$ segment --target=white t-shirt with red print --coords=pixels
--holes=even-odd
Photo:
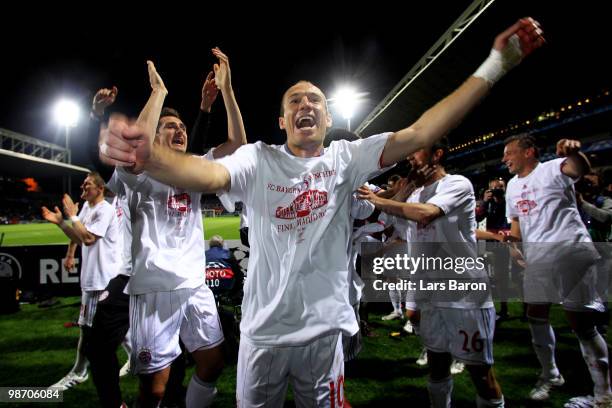
[[[543,261],[555,255],[555,246],[549,245],[533,245],[533,243],[561,243],[592,242],[590,236],[581,218],[576,204],[574,186],[575,180],[561,172],[565,158],[560,158],[543,163],[539,163],[529,175],[522,177],[514,176],[508,183],[506,194],[506,215],[511,219],[518,218],[523,243],[531,243],[525,249],[527,262]]]
[[[88,232],[98,237],[95,243],[91,245],[82,245],[81,249],[82,255],[81,276],[80,283],[83,291],[103,290],[111,279],[115,277],[120,271],[122,242],[119,229],[119,224],[114,206],[103,200],[91,207],[88,201],[84,203],[78,217]]]
[[[226,167],[231,177],[231,190],[227,193],[231,200],[243,202],[248,208],[248,218],[250,249],[249,270],[245,285],[242,310],[241,333],[256,345],[284,346],[306,344],[321,336],[342,331],[349,336],[357,333],[358,325],[348,297],[348,257],[347,250],[352,231],[351,207],[353,192],[381,170],[379,162],[389,134],[382,134],[352,142],[342,141],[333,142],[319,157],[303,158],[293,156],[285,146],[271,146],[259,142],[242,146],[234,154],[216,161]]]
[[[129,173],[122,169],[117,169],[118,178],[129,188],[128,201],[132,225],[132,275],[127,290],[131,295],[198,287],[205,283],[204,269],[205,265],[205,247],[200,199],[202,193],[187,191],[164,184],[148,176],[145,172],[137,175]]]

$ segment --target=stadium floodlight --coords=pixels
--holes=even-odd
[[[351,87],[347,86],[339,89],[329,100],[334,108],[338,110],[342,116],[347,122],[347,130],[350,130],[350,122],[361,99],[367,93],[358,93]]]
[[[60,126],[64,127],[65,133],[65,145],[67,152],[67,162],[71,164],[71,153],[69,145],[70,135],[70,128],[76,127],[77,125],[80,114],[79,106],[74,102],[67,99],[61,99],[54,105],[53,112],[54,120]],[[68,194],[71,194],[71,176],[67,175],[67,190]]]
[[[53,113],[55,121],[60,125],[69,128],[76,126],[80,115],[80,111],[78,105],[72,101],[65,99],[60,99],[54,106]]]

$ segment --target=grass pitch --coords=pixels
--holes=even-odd
[[[77,328],[65,328],[63,324],[78,317],[79,297],[59,298],[60,304],[43,310],[34,305],[22,305],[22,310],[16,314],[0,315],[0,387],[17,386],[48,386],[57,381],[68,372],[74,361],[79,332]],[[401,330],[403,323],[398,320],[382,322],[380,317],[388,312],[384,305],[376,305],[379,311],[369,316],[376,337],[366,337],[364,348],[358,359],[346,367],[345,395],[353,406],[376,407],[399,406],[428,407],[427,370],[414,364],[420,350],[419,339],[413,335],[406,335]],[[526,395],[537,379],[538,364],[532,349],[528,326],[517,318],[504,322],[497,329],[495,343],[496,373],[504,392],[507,407],[561,407],[570,397],[590,393],[592,388],[588,372],[580,354],[577,341],[570,331],[559,308],[554,307],[552,315],[558,342],[557,359],[561,370],[567,381],[566,385],[553,392],[551,400],[543,403],[533,403],[526,400]],[[64,402],[55,406],[68,407],[99,406],[93,383],[89,380],[64,394]],[[235,407],[235,390],[236,364],[229,362],[217,384],[219,391],[215,407]],[[454,407],[474,407],[475,393],[468,374],[464,373],[454,376]],[[129,376],[120,380],[125,401],[131,406],[137,394],[137,379]],[[517,317],[520,313],[520,304],[511,304],[510,314]],[[123,363],[127,357],[121,348],[117,353]],[[186,385],[194,368],[190,368],[185,381]],[[289,396],[285,405],[292,406],[293,402]],[[389,336],[393,332],[401,332],[400,336]]]
[[[4,233],[3,246],[49,245],[62,244],[68,244],[68,239],[62,231],[56,226],[50,223],[45,222],[43,223],[4,225],[0,225],[0,234]],[[239,217],[235,216],[222,216],[224,217],[204,218],[204,228],[206,240],[215,235],[220,235],[225,239],[235,240],[239,238]]]

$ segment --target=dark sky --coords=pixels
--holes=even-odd
[[[24,13],[6,14],[1,28],[2,54],[0,85],[0,127],[63,144],[63,140],[50,118],[50,106],[61,94],[73,97],[86,109],[90,106],[92,94],[100,87],[115,85],[120,89],[115,109],[135,116],[146,100],[149,90],[145,59],[154,61],[170,92],[165,103],[181,111],[188,126],[192,124],[198,109],[202,80],[214,61],[210,52],[211,47],[218,46],[229,55],[235,91],[243,114],[249,141],[281,142],[283,138],[277,126],[278,107],[283,91],[300,78],[318,83],[329,96],[338,85],[347,80],[370,94],[353,122],[357,124],[391,89],[471,2],[463,0],[448,1],[430,1],[417,7],[417,2],[373,2],[367,6],[347,5],[349,12],[332,11],[342,6],[330,3],[284,6],[273,11],[235,5],[233,12],[221,11],[215,3],[202,3],[203,9],[184,9],[172,5],[152,6],[141,15],[109,6],[101,7],[99,13],[75,9],[71,11],[38,9],[37,17],[23,18]],[[553,106],[561,99],[610,85],[610,18],[602,2],[590,1],[572,2],[496,0],[501,10],[482,17],[490,19],[483,25],[503,27],[527,13],[541,21],[549,40],[548,63],[543,56],[529,67],[537,77],[538,88],[524,92],[534,92],[535,101],[523,107],[519,99],[504,101],[506,113],[498,115],[487,110],[487,127],[508,119],[508,111],[518,110],[517,115],[546,104]],[[213,131],[224,131],[225,113],[220,99],[214,104]],[[84,128],[77,127],[71,140],[76,164],[86,159],[78,150],[78,138]],[[509,82],[502,86],[511,90],[516,84]],[[471,122],[467,124],[477,132],[479,125]],[[474,49],[484,57],[488,50]],[[343,127],[342,118],[335,123]]]

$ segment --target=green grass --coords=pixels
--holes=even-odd
[[[0,316],[0,386],[47,386],[59,380],[72,367],[78,336],[78,328],[63,328],[63,323],[74,319],[78,314],[78,297],[59,298],[61,304],[43,310],[34,305],[22,305],[22,310],[16,314]],[[358,359],[346,368],[345,395],[354,407],[404,406],[427,407],[426,369],[417,366],[415,362],[420,350],[418,339],[412,335],[390,336],[390,332],[401,332],[402,321],[382,322],[379,317],[389,311],[378,306],[380,312],[370,314],[370,321],[376,337],[366,337],[364,348]],[[579,352],[577,341],[570,331],[559,308],[554,307],[552,317],[558,340],[557,361],[567,382],[565,386],[554,392],[551,400],[541,404],[527,403],[525,396],[536,380],[538,364],[532,349],[529,331],[526,324],[517,319],[505,322],[497,329],[495,343],[496,374],[505,394],[507,407],[559,407],[572,396],[590,394],[591,386],[588,372]],[[56,406],[69,407],[98,406],[93,383],[89,380],[64,394],[64,403]],[[222,407],[235,406],[235,385],[236,365],[229,363],[218,382],[219,393],[215,406]],[[467,372],[454,377],[454,407],[474,407],[474,391]],[[132,377],[123,377],[120,382],[125,399],[130,406],[137,393],[137,380]],[[519,304],[511,304],[510,315],[519,316]],[[125,352],[118,350],[121,361],[125,361]],[[186,384],[194,368],[189,368]],[[292,405],[289,397],[287,405]]]
[[[62,231],[55,225],[48,223],[37,223],[33,224],[0,225],[0,234],[5,233],[2,246],[46,245],[53,244],[67,244],[68,240]],[[229,239],[234,240],[239,239],[239,217],[235,216],[223,216],[225,217],[207,218],[204,219],[205,231],[205,236],[209,238],[213,235],[219,234],[225,239]]]

